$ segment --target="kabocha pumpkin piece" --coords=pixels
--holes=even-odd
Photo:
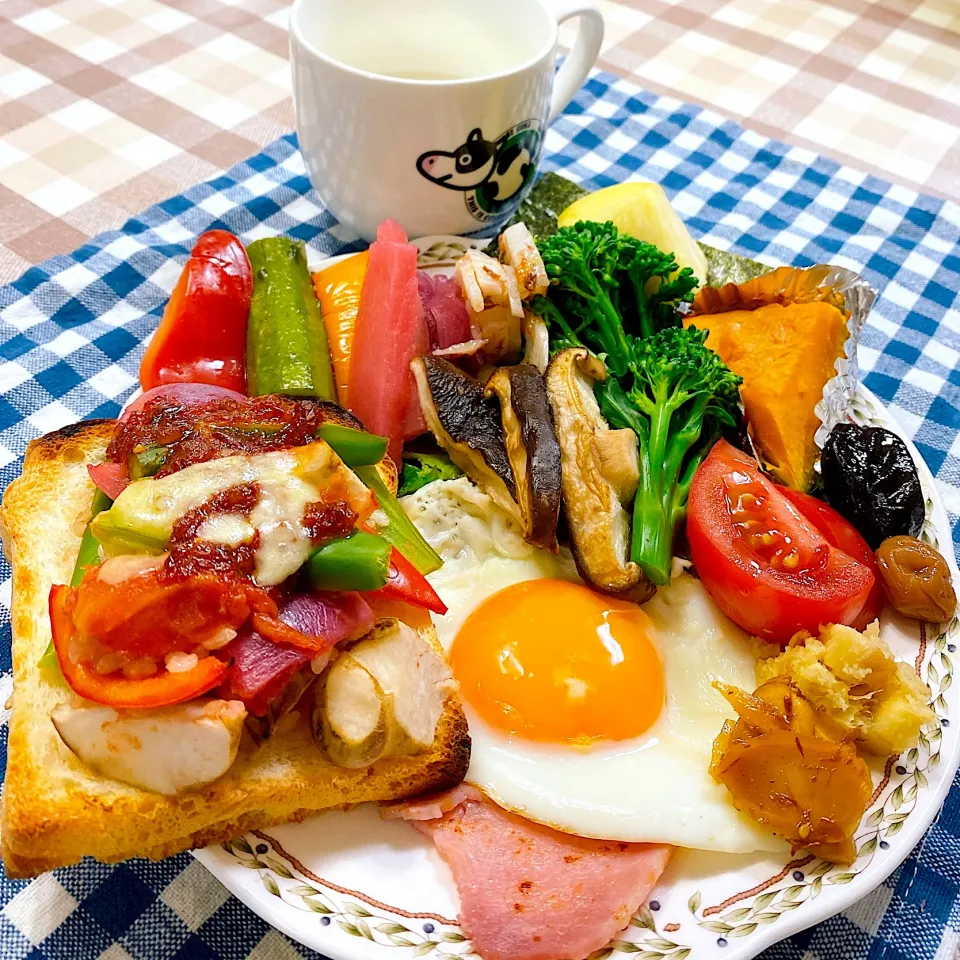
[[[816,285],[825,268],[804,271],[783,268],[738,286],[730,284],[722,288],[704,288],[694,302],[692,314],[683,323],[710,331],[705,345],[716,352],[742,380],[741,393],[749,429],[756,449],[775,477],[790,487],[804,491],[810,488],[819,451],[814,438],[821,422],[815,411],[828,381],[836,375],[838,358],[844,357],[848,316],[841,297],[828,288]]]

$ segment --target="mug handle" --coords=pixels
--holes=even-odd
[[[604,34],[604,21],[595,0],[549,0],[548,6],[559,24],[573,17],[580,17],[578,32],[573,46],[555,78],[548,122],[552,122],[568,104],[585,81],[599,54]]]

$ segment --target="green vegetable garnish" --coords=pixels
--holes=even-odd
[[[321,547],[311,555],[305,567],[308,579],[315,588],[326,590],[353,591],[370,591],[382,588],[387,583],[392,548],[390,543],[382,537],[362,531],[356,531],[347,537],[334,540]]]
[[[129,464],[129,473],[131,481],[155,475],[165,463],[170,449],[166,446],[153,446],[137,452],[130,457]]]
[[[673,254],[665,254],[652,245],[621,234],[611,222],[580,221],[540,241],[539,248],[551,284],[549,298],[535,298],[531,308],[551,325],[551,346],[554,350],[570,346],[586,346],[603,358],[609,371],[617,378],[624,376],[630,365],[633,338],[650,337],[661,328],[678,325],[677,306],[692,301],[697,282],[690,268],[679,269]]]
[[[387,438],[356,429],[332,423],[323,423],[316,434],[329,445],[348,466],[352,467],[375,464],[382,460],[386,452],[388,444]]]
[[[427,484],[437,480],[455,479],[463,475],[461,470],[444,453],[429,453],[409,452],[404,454],[398,492],[398,496],[405,496],[415,492]]]
[[[354,471],[373,492],[380,508],[389,520],[386,526],[378,528],[378,533],[395,547],[414,565],[419,572],[425,575],[442,567],[442,560],[426,541],[406,514],[401,505],[387,487],[374,466],[357,466]]]
[[[673,541],[676,528],[686,513],[687,498],[694,473],[724,429],[735,427],[739,419],[739,385],[741,381],[705,343],[707,331],[669,327],[647,340],[635,343],[630,371],[632,383],[625,393],[618,381],[611,380],[601,396],[601,410],[612,426],[633,428],[639,441],[640,481],[634,504],[631,557],[655,584],[669,584]]]
[[[75,587],[79,585],[88,568],[100,564],[99,549],[99,541],[93,536],[89,521],[81,538],[79,550],[69,585]],[[52,640],[38,662],[39,669],[60,674],[59,662]],[[112,505],[112,500],[97,487],[94,493],[91,509],[91,519]]]
[[[552,350],[584,345],[605,361],[609,376],[597,389],[603,414],[614,428],[630,427],[637,436],[639,453],[639,484],[634,506],[631,558],[654,584],[669,584],[675,529],[685,514],[690,484],[694,473],[723,429],[739,422],[739,379],[705,344],[706,332],[682,328],[678,306],[691,301],[698,282],[688,267],[678,271],[674,256],[633,238],[620,235],[613,224],[584,221],[561,229],[538,244],[551,282],[549,297],[536,298],[531,309],[542,316],[550,328]]]

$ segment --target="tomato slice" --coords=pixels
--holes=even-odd
[[[237,237],[224,230],[210,230],[199,237],[168,302],[157,330],[147,348],[140,367],[140,382],[145,391],[163,384],[182,382],[212,384],[246,394],[246,330],[252,292],[252,272],[245,249]]]
[[[852,625],[861,630],[881,615],[885,601],[875,554],[853,525],[826,503],[810,495],[785,487],[778,487],[779,492],[791,502],[808,522],[812,524],[830,545],[837,548],[869,568],[874,577],[874,585],[860,614]]]
[[[71,647],[77,635],[73,617],[78,588],[55,584],[50,590],[49,609],[53,640],[63,675],[74,692],[91,701],[119,708],[148,708],[164,706],[188,701],[212,689],[221,682],[227,671],[227,664],[211,656],[200,660],[193,669],[175,674],[165,670],[153,676],[143,679],[129,679],[121,675],[98,673],[91,664],[70,660]]]
[[[373,594],[386,598],[399,600],[414,606],[421,607],[441,615],[446,613],[448,608],[429,582],[403,554],[393,547],[391,555],[387,584]]]
[[[277,608],[265,591],[207,573],[173,581],[164,575],[162,565],[154,564],[113,582],[104,579],[110,566],[129,558],[117,558],[88,571],[80,585],[73,606],[73,621],[81,638],[94,638],[98,646],[132,658],[147,657],[162,661],[166,654],[175,651],[189,652],[226,628],[236,629],[246,622],[255,607],[275,616]]]
[[[694,477],[689,498],[687,532],[692,558],[701,581],[721,610],[740,627],[764,639],[785,644],[799,629],[816,633],[822,623],[855,624],[874,586],[874,576],[869,567],[829,542],[760,470],[756,462],[724,441],[717,443]]]

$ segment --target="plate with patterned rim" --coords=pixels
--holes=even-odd
[[[929,688],[937,720],[922,732],[919,745],[901,756],[888,758],[875,773],[875,790],[856,836],[857,860],[849,866],[831,865],[801,851],[789,858],[769,855],[729,855],[679,849],[649,901],[615,940],[592,954],[589,960],[629,955],[636,960],[748,960],[772,944],[845,909],[880,885],[912,850],[939,812],[960,760],[960,684],[953,685],[960,623],[921,624],[885,615],[881,632],[899,658],[911,663]],[[452,878],[429,841],[401,821],[381,821],[373,804],[346,811],[327,812],[304,822],[253,832],[232,842],[196,851],[194,855],[236,896],[274,927],[333,960],[406,960],[473,956],[469,939],[457,921],[458,903]],[[954,557],[950,524],[931,475],[912,442],[904,438],[917,465],[926,498],[927,513],[922,536],[946,555],[956,584],[960,582]],[[447,271],[470,242],[450,236],[419,240],[421,266]],[[883,426],[905,435],[876,397],[860,386],[850,416],[861,424]],[[340,258],[311,262],[312,269]]]

